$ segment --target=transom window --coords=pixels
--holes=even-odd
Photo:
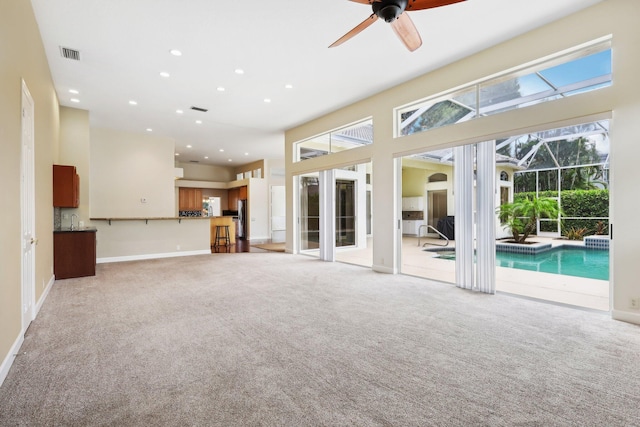
[[[294,144],[296,156],[295,161],[299,161],[343,151],[371,144],[373,143],[373,122],[371,118],[357,123],[298,142]]]
[[[404,136],[447,125],[459,123],[480,117],[499,113],[610,86],[612,81],[611,42],[608,40],[560,57],[529,67],[478,83],[445,95],[421,101],[396,109],[398,123],[397,136]]]

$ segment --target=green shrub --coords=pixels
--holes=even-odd
[[[560,192],[561,206],[564,218],[562,226],[563,230],[578,229],[587,229],[586,234],[608,234],[608,220],[596,219],[568,219],[571,217],[586,218],[590,217],[601,218],[609,218],[609,191],[600,189],[598,190],[565,190]],[[523,192],[514,195],[514,202],[535,196],[535,192]],[[553,191],[543,191],[539,193],[539,197],[553,197],[557,196],[557,192]]]

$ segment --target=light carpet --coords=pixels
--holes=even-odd
[[[221,254],[97,265],[97,276],[57,281],[27,334],[19,355],[0,390],[0,426],[575,426],[640,426],[640,327],[608,319],[606,315],[501,295],[489,296],[408,276],[379,274],[362,267],[338,263],[326,263],[310,257],[269,253]]]

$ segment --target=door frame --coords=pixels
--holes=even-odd
[[[36,255],[35,246],[37,242],[35,231],[35,151],[34,128],[34,102],[26,83],[22,79],[21,122],[21,167],[20,174],[21,182],[20,186],[21,200],[21,329],[23,336],[34,317],[35,307],[35,261]]]

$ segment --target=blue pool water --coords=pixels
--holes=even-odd
[[[535,255],[521,254],[496,251],[496,266],[526,270],[582,277],[603,280],[609,280],[609,250],[587,249],[568,246],[563,246]],[[445,259],[455,259],[455,251],[438,251],[439,257]]]

